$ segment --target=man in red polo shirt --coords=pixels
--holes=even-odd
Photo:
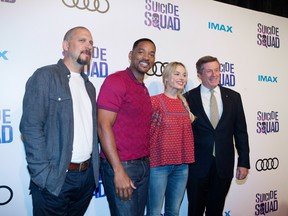
[[[111,215],[135,216],[144,215],[145,207],[147,198],[149,179],[149,137],[152,109],[149,92],[144,83],[144,76],[151,68],[155,61],[156,46],[153,41],[147,38],[141,38],[134,43],[132,51],[129,52],[130,66],[125,70],[114,73],[107,77],[101,87],[97,101],[98,111],[98,130],[101,146],[101,174],[105,192],[108,200]]]

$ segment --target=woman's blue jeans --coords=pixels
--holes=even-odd
[[[164,205],[165,216],[178,216],[179,214],[180,208],[185,192],[188,176],[188,172],[189,172],[187,164],[182,164],[180,165],[171,165],[163,166],[152,168],[150,168],[150,178],[148,195],[147,208],[147,216],[160,216],[163,205],[164,199],[165,197],[165,207]]]

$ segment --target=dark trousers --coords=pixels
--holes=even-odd
[[[222,216],[225,203],[225,199],[228,192],[231,184],[232,178],[220,178],[217,173],[215,158],[211,164],[211,168],[208,176],[201,178],[197,177],[190,172],[189,171],[189,175],[187,185],[188,210],[188,216],[203,216],[205,211],[205,216]]]
[[[32,196],[33,208],[33,215],[36,216],[74,216],[80,216],[84,214],[88,207],[94,192],[95,188],[95,183],[93,175],[93,169],[91,164],[88,169],[80,172],[76,170],[71,171],[69,170],[64,184],[59,195],[60,196],[55,196],[45,189],[41,189],[35,184],[31,180],[30,187]]]

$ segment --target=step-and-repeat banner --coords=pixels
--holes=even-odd
[[[179,1],[165,0],[91,0],[56,0],[50,1],[28,0],[0,0],[0,9],[1,26],[0,35],[0,191],[0,215],[5,216],[32,216],[32,206],[28,188],[29,182],[24,150],[19,131],[19,123],[22,112],[22,101],[26,81],[38,67],[55,63],[62,57],[62,42],[65,32],[72,27],[80,25],[87,27],[92,33],[94,40],[94,49],[92,61],[87,73],[98,91],[104,79],[108,75],[129,65],[128,54],[134,41],[142,37],[149,37],[156,43],[157,49],[155,66],[144,80],[152,96],[163,91],[161,76],[163,63],[176,60],[183,62],[188,69],[189,79],[186,90],[196,87],[199,83],[196,73],[195,64],[198,59],[205,55],[217,56],[221,64],[221,85],[235,90],[241,93],[247,120],[251,152],[251,167],[249,177],[242,181],[233,180],[231,188],[227,197],[223,216],[241,216],[266,215],[288,216],[288,159],[287,155],[288,119],[287,87],[288,75],[287,59],[288,47],[288,19],[244,9],[209,0],[183,0]],[[109,212],[105,194],[100,180],[99,192],[95,194],[85,215],[95,215],[108,216]],[[181,209],[181,216],[187,215],[187,200],[186,194]]]

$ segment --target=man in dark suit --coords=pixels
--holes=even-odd
[[[240,180],[245,179],[248,173],[250,167],[249,156],[249,146],[246,122],[240,94],[230,89],[219,86],[220,74],[220,65],[217,58],[210,56],[204,56],[198,60],[196,64],[197,74],[202,83],[201,85],[189,91],[184,95],[187,101],[191,111],[197,118],[192,125],[194,134],[195,154],[195,163],[189,165],[189,177],[187,185],[188,206],[188,216],[203,216],[204,212],[206,216],[222,216],[225,203],[225,199],[230,187],[234,171],[234,161],[235,157],[234,146],[234,142],[238,154],[238,158],[236,174],[236,178]],[[214,108],[210,107],[210,100],[213,93],[217,103],[213,114],[209,114]],[[211,119],[215,112],[218,119],[215,125]]]

